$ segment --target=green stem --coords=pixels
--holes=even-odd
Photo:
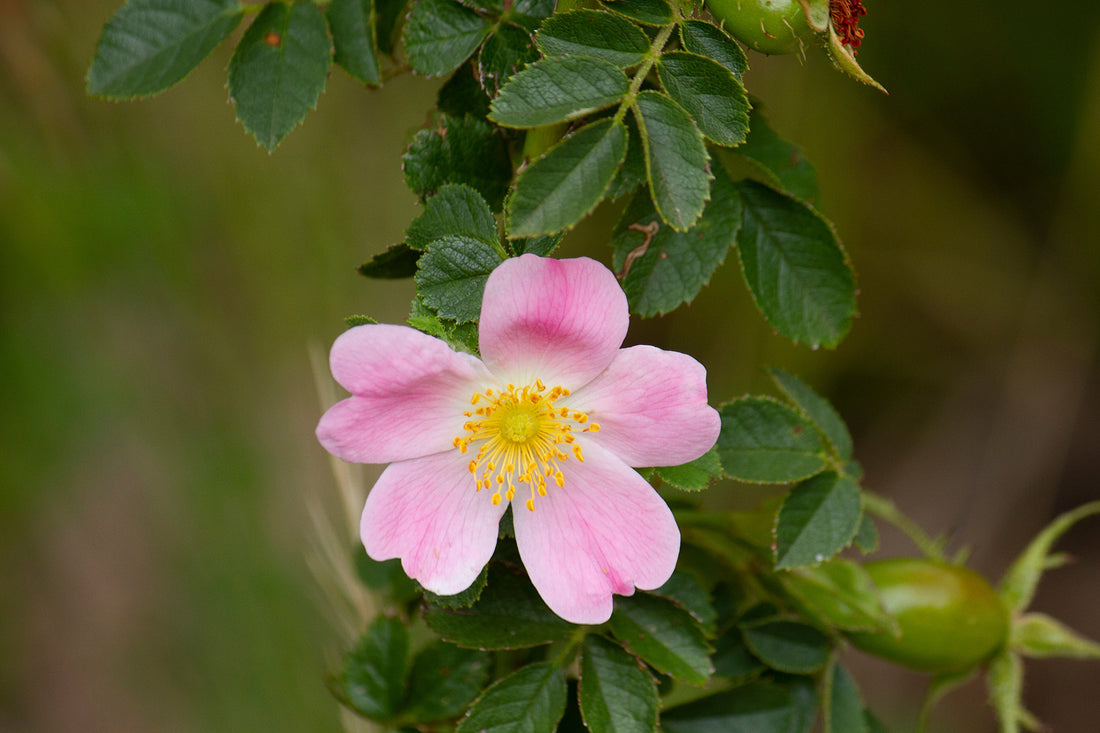
[[[922,528],[903,514],[891,500],[868,491],[863,490],[863,506],[865,511],[878,518],[891,524],[904,533],[917,547],[923,554],[930,558],[945,562],[944,543],[942,539],[934,539],[924,532]]]
[[[638,94],[645,79],[663,50],[677,24],[673,23],[662,28],[652,42],[649,53],[639,66],[635,73],[628,91],[614,118],[616,122],[621,121],[625,115],[628,108],[632,105]]]

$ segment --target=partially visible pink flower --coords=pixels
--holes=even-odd
[[[316,429],[321,444],[336,456],[356,463],[390,463],[370,492],[361,520],[361,537],[368,554],[377,561],[400,557],[406,573],[434,593],[449,595],[467,589],[495,551],[500,517],[511,502],[517,546],[532,582],[550,609],[569,622],[589,624],[605,622],[612,613],[612,595],[658,588],[672,575],[681,538],[671,510],[632,466],[679,465],[703,455],[718,438],[720,416],[707,403],[705,369],[692,357],[647,346],[620,348],[628,326],[627,300],[611,272],[591,259],[556,260],[527,255],[505,261],[488,277],[479,328],[482,359],[454,351],[444,342],[405,326],[363,325],[344,332],[333,345],[330,360],[333,377],[353,395],[328,409]]]

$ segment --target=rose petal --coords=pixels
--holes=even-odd
[[[478,492],[467,467],[468,457],[454,451],[391,464],[382,474],[368,496],[360,524],[361,539],[369,556],[378,561],[400,557],[405,573],[430,591],[443,595],[452,595],[468,588],[492,556],[497,541],[499,521],[508,504],[492,505],[489,492]]]
[[[691,356],[648,346],[635,346],[620,350],[608,368],[595,379],[570,397],[568,405],[587,414],[591,422],[599,424],[600,430],[588,438],[611,450],[630,466],[668,466],[679,465],[698,458],[715,444],[720,430],[720,416],[707,402],[706,369]]]
[[[577,624],[596,624],[606,622],[613,610],[612,594],[631,595],[636,587],[645,590],[657,588],[671,577],[678,556],[680,537],[678,527],[668,506],[641,476],[600,446],[583,441],[584,463],[570,459],[560,465],[566,478],[564,487],[549,486],[547,496],[536,498],[534,511],[527,510],[517,496],[512,512],[519,552],[533,583],[548,606],[562,618]]]
[[[383,463],[422,456],[451,449],[455,437],[463,435],[464,410],[469,410],[471,395],[492,379],[487,370],[474,356],[453,351],[446,343],[407,327],[371,324],[350,329],[336,339],[329,358],[333,377],[354,395],[331,407],[320,420],[316,433],[321,444],[330,452],[347,461],[363,463]]]
[[[610,363],[626,334],[628,323],[627,301],[613,274],[601,264],[588,258],[559,260],[527,254],[504,262],[492,272],[485,287],[480,325],[480,349],[485,363],[495,375],[518,384],[531,384],[537,377],[551,385],[559,384],[570,389],[580,387],[598,374]]]

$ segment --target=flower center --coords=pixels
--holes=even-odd
[[[518,388],[510,383],[505,390],[489,389],[473,394],[471,403],[476,409],[462,413],[470,419],[464,424],[465,435],[455,437],[454,444],[463,454],[476,444],[477,452],[469,464],[469,472],[475,476],[478,491],[493,489],[492,504],[499,505],[503,498],[511,501],[515,496],[518,484],[527,484],[530,495],[525,506],[533,512],[535,496],[546,496],[548,479],[552,479],[559,488],[565,485],[565,477],[559,465],[571,456],[581,463],[584,459],[581,446],[575,442],[575,432],[598,432],[601,426],[590,422],[587,414],[557,403],[571,393],[560,385],[548,389],[539,379],[533,384]]]
[[[860,16],[865,15],[867,11],[863,6],[862,0],[829,0],[831,23],[841,42],[852,47],[852,53],[856,54],[856,48],[860,45],[864,35],[864,31],[857,27]]]

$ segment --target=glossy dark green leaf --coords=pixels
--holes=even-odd
[[[491,671],[491,657],[485,651],[466,649],[441,641],[434,641],[416,654],[409,677],[407,696],[405,700],[403,717],[419,722],[425,722],[449,719],[460,715],[487,682]]]
[[[501,23],[487,39],[482,48],[478,58],[479,79],[482,86],[491,97],[495,97],[506,80],[539,57],[529,32],[518,26],[510,23]]]
[[[390,247],[385,251],[374,256],[357,268],[360,274],[366,277],[380,279],[398,279],[411,277],[415,274],[417,262],[421,253],[408,247],[404,244],[397,244]]]
[[[808,160],[804,158],[799,147],[781,138],[769,125],[761,110],[754,105],[749,120],[750,131],[745,141],[735,152],[747,159],[761,175],[765,183],[811,204],[817,201],[819,193],[816,172]]]
[[[428,626],[445,639],[464,647],[488,649],[515,649],[535,646],[567,638],[575,627],[554,614],[545,604],[527,578],[521,571],[499,563],[491,563],[488,584],[476,604],[467,609],[447,609],[429,604],[424,617]]]
[[[847,257],[829,223],[805,204],[756,182],[747,180],[740,183],[743,208],[743,223],[737,237],[738,249],[747,283],[755,301],[767,321],[781,334],[797,343],[804,342],[814,346],[835,346],[849,330],[855,313],[855,277]]]
[[[567,686],[561,670],[548,663],[537,663],[524,667],[493,684],[474,704],[467,715],[456,728],[456,733],[553,733],[564,712],[567,698]]]
[[[665,54],[658,60],[657,68],[661,84],[670,97],[692,116],[700,132],[714,143],[725,146],[736,146],[744,141],[749,129],[749,102],[743,86],[733,73],[716,61],[689,53],[673,51]]]
[[[542,24],[536,38],[539,50],[546,56],[587,56],[602,59],[624,69],[645,59],[651,44],[644,32],[635,25],[621,16],[598,10],[582,9],[553,16]]]
[[[345,659],[343,678],[345,695],[350,705],[359,713],[373,720],[384,721],[390,720],[400,711],[405,692],[405,684],[408,665],[409,640],[408,629],[402,621],[395,618],[379,617],[371,623],[366,633]]]
[[[812,425],[794,409],[768,398],[745,397],[719,407],[722,423],[717,448],[724,470],[729,476],[744,481],[770,483],[786,483],[811,476],[825,469],[827,458],[825,448],[819,435]]]
[[[751,683],[702,698],[667,710],[661,714],[661,729],[667,733],[790,733],[794,712],[790,695],[785,689],[773,683],[762,681]]]
[[[579,699],[584,721],[590,733],[652,733],[657,723],[659,701],[655,682],[650,673],[640,666],[637,659],[617,645],[593,633],[585,638],[582,655]]]
[[[87,92],[92,95],[121,99],[150,95],[164,90],[182,79],[237,27],[245,11],[235,0],[129,0],[112,17],[103,28],[87,78]]]
[[[461,235],[450,235],[432,242],[420,259],[415,280],[418,293],[425,303],[442,317],[452,319],[459,323],[474,321],[479,318],[484,287],[490,273],[502,262],[502,258],[493,247],[480,240]]]
[[[416,0],[404,30],[403,36],[410,65],[419,72],[429,76],[442,76],[456,69],[477,49],[488,34],[491,26],[487,20],[477,13],[452,0]]]
[[[653,201],[663,220],[677,231],[687,231],[700,216],[710,195],[710,178],[709,159],[702,136],[691,117],[676,103],[657,92],[647,91],[639,94],[635,101],[634,109],[646,156],[647,176]]]
[[[828,713],[825,719],[825,733],[868,733],[867,722],[858,686],[846,669],[838,664],[832,668]]]
[[[771,368],[769,373],[779,388],[798,406],[829,441],[841,462],[845,462],[851,459],[853,450],[852,438],[844,421],[832,405],[804,382],[793,375],[779,368]]]
[[[724,476],[720,459],[716,450],[713,448],[702,456],[688,463],[675,466],[655,468],[656,473],[664,483],[685,491],[698,491],[708,488],[710,484]]]
[[[693,684],[704,685],[712,670],[709,659],[710,649],[700,624],[691,614],[672,601],[652,595],[639,593],[631,597],[615,597],[615,609],[610,621],[612,631],[628,650],[640,657],[657,670]]]
[[[411,222],[406,232],[406,244],[412,249],[425,250],[432,241],[445,237],[458,235],[473,238],[490,245],[497,242],[497,230],[495,218],[482,196],[471,187],[459,184],[450,184],[440,187],[436,193],[425,201],[423,212]]]
[[[625,125],[606,118],[587,125],[563,140],[522,172],[517,179],[513,194],[508,203],[509,238],[536,236],[553,233],[573,226],[599,203],[625,155],[627,138]]]
[[[317,100],[325,86],[332,59],[327,22],[318,6],[310,2],[298,2],[293,4],[271,3],[263,9],[242,37],[230,61],[228,85],[230,97],[236,105],[237,117],[262,147],[270,151],[315,108]]]
[[[373,19],[373,0],[332,0],[325,10],[332,36],[334,48],[334,61],[354,77],[369,85],[381,85],[381,79]]]
[[[478,191],[494,211],[500,210],[512,176],[512,170],[507,143],[503,136],[484,120],[469,116],[461,118],[444,117],[435,129],[419,131],[402,159],[406,183],[412,191],[423,198],[433,194],[442,186],[449,183],[465,183]]]
[[[779,512],[776,524],[776,568],[791,568],[820,563],[830,558],[851,542],[857,530],[861,515],[861,499],[858,486],[849,478],[830,471],[819,474],[796,485],[789,494]]]
[[[794,621],[773,620],[741,626],[746,644],[753,654],[771,668],[790,673],[808,674],[819,670],[826,664],[832,652],[833,645],[829,636],[812,626]]]
[[[501,126],[520,128],[535,127],[577,118],[619,102],[629,89],[630,81],[624,73],[611,63],[599,59],[583,57],[548,58],[527,66],[523,71],[509,79],[491,105],[489,118]]]
[[[727,68],[739,79],[748,67],[746,55],[738,43],[723,30],[710,23],[694,20],[689,20],[682,23],[680,27],[682,46],[688,52],[712,59]]]
[[[646,25],[669,25],[673,20],[673,15],[670,5],[664,0],[601,0],[600,4],[607,9]]]
[[[735,238],[735,233],[740,221],[740,200],[735,187],[724,172],[719,169],[713,185],[712,199],[695,225],[686,232],[676,231],[662,220],[649,197],[637,194],[621,218],[612,241],[614,249],[614,267],[621,275],[622,285],[632,312],[648,317],[669,312],[694,299],[724,260]]]

